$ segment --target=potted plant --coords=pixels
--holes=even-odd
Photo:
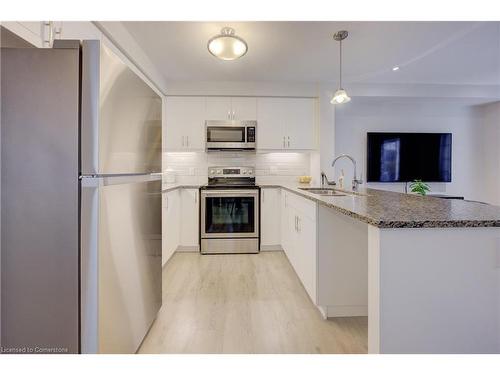
[[[425,196],[430,189],[429,185],[422,181],[417,179],[418,180],[414,180],[410,185],[410,188],[411,192],[424,196]]]

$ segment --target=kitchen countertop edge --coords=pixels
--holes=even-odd
[[[439,220],[427,219],[405,220],[388,220],[375,218],[364,214],[347,209],[327,200],[313,194],[300,189],[301,186],[296,187],[283,184],[258,184],[262,188],[282,188],[286,190],[322,205],[335,210],[343,214],[371,225],[382,229],[401,228],[467,228],[490,227],[500,227],[500,207],[496,207],[499,213],[498,218],[492,219],[459,219]],[[386,192],[374,189],[366,189],[373,195],[377,192],[386,193]],[[403,195],[406,195],[401,193],[391,192],[390,193]],[[362,196],[357,199],[363,199],[367,197]],[[425,197],[425,198],[440,199],[440,198]],[[442,203],[440,200],[436,202]]]

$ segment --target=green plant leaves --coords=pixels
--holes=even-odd
[[[414,180],[410,185],[410,188],[411,192],[424,196],[426,195],[429,190],[430,192],[430,186],[424,182],[421,182],[423,181],[416,179],[418,180]]]

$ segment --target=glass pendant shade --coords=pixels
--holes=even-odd
[[[341,104],[349,102],[351,99],[347,94],[347,93],[344,89],[340,89],[336,91],[332,99],[331,100],[331,104]]]
[[[348,37],[348,31],[342,30],[335,33],[333,39],[339,42],[339,50],[340,54],[339,59],[339,87],[331,100],[331,104],[343,104],[348,102],[352,99],[347,95],[347,93],[342,87],[342,41]]]

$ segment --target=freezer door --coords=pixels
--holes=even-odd
[[[131,174],[161,172],[161,98],[113,52],[99,41],[82,41],[82,110],[81,148],[82,175],[106,174]]]
[[[28,48],[1,50],[1,273],[1,345],[4,350],[12,348],[34,353],[43,351],[79,353],[79,287],[78,194],[79,50],[78,48],[57,50]]]
[[[82,314],[82,353],[134,353],[138,348],[161,306],[161,180],[132,182],[130,177],[113,177],[111,178],[86,178],[82,180]]]

